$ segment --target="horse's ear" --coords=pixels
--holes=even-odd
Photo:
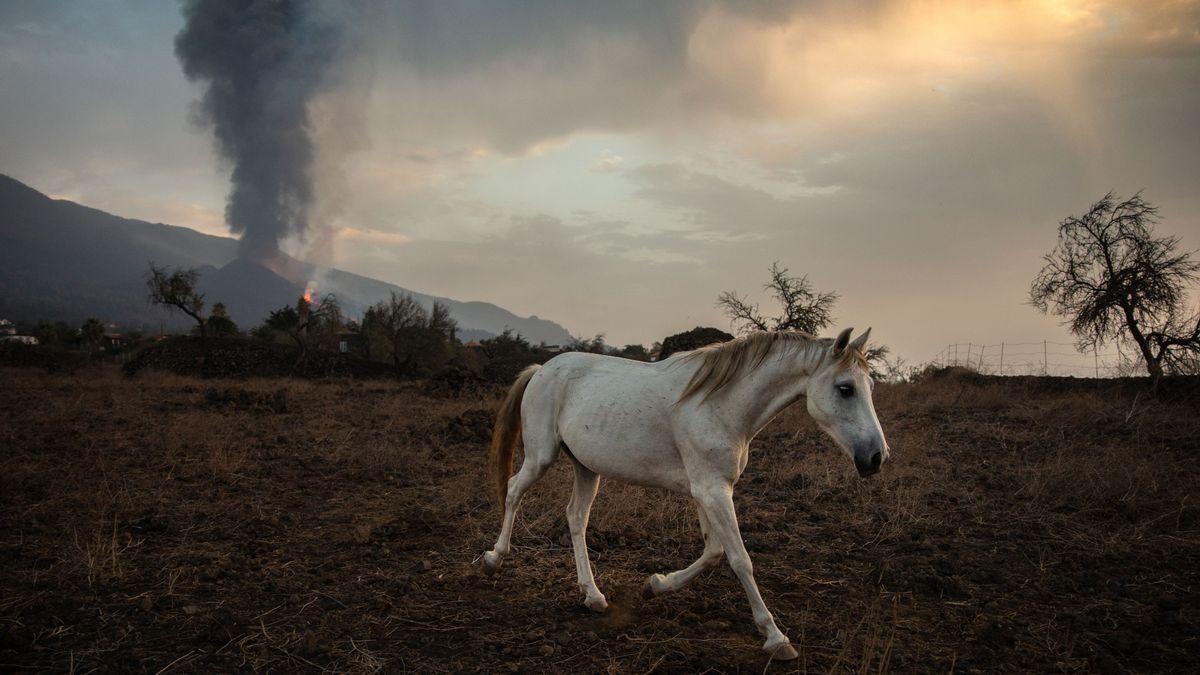
[[[871,330],[870,326],[868,329],[852,342],[850,343],[849,347],[857,351],[863,351],[863,347],[864,347]]]
[[[835,357],[840,355],[845,349],[849,343],[849,339],[852,332],[853,328],[846,328],[840,332],[835,340],[830,353]]]

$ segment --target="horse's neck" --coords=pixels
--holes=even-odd
[[[730,385],[721,406],[723,415],[733,427],[743,434],[747,441],[751,439],[777,415],[804,395],[810,377],[816,366],[807,359],[805,354],[783,353],[769,355],[763,364]]]

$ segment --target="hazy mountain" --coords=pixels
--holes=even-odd
[[[296,301],[310,278],[318,280],[318,293],[335,293],[348,316],[358,316],[365,307],[394,293],[410,293],[428,307],[435,299],[447,304],[460,327],[463,340],[488,336],[510,328],[534,342],[561,344],[571,340],[570,334],[559,324],[536,317],[520,317],[498,306],[483,302],[465,302],[422,294],[395,285],[335,269],[319,269],[290,259],[283,261],[287,271],[283,276],[256,262],[237,258],[237,240],[204,234],[186,228],[122,218],[68,201],[53,199],[9,177],[0,175],[0,317],[18,321],[49,319],[78,323],[91,315],[130,329],[157,330],[161,322],[174,329],[187,325],[181,317],[148,305],[143,279],[149,260],[161,265],[199,268],[202,288],[209,303],[223,302],[244,329],[261,323],[268,311]]]

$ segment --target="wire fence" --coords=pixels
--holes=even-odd
[[[1080,352],[1074,344],[1044,340],[1037,342],[1001,342],[993,344],[950,343],[929,361],[939,367],[957,366],[970,368],[982,373],[997,375],[1041,375],[1087,377],[1120,377],[1137,373],[1141,365],[1136,356],[1120,350],[1109,352]]]

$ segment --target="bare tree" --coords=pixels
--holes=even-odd
[[[428,312],[412,295],[392,293],[389,299],[375,304],[364,313],[362,324],[364,340],[376,340],[382,345],[380,351],[386,353],[390,358],[399,375],[417,375],[435,370],[446,362],[458,327],[445,304],[436,301]]]
[[[606,336],[603,334],[597,334],[590,339],[585,337],[573,336],[572,341],[563,347],[564,351],[573,352],[581,352],[599,354],[609,354],[613,351],[606,342]]]
[[[887,345],[879,344],[874,344],[867,347],[864,351],[864,356],[871,367],[873,372],[880,373],[887,373],[889,368],[889,360],[891,356],[891,350]],[[902,361],[898,356],[896,359]]]
[[[448,306],[436,300],[432,305],[429,316],[428,328],[436,334],[444,337],[448,342],[453,342],[457,333],[457,324],[456,320],[452,318]]]
[[[1031,304],[1041,311],[1064,317],[1081,350],[1097,348],[1110,341],[1132,341],[1155,385],[1167,369],[1179,373],[1194,364],[1200,352],[1200,314],[1186,309],[1188,287],[1199,279],[1200,264],[1191,258],[1191,252],[1179,252],[1179,237],[1155,235],[1153,228],[1158,222],[1156,207],[1145,201],[1140,192],[1121,202],[1110,192],[1081,216],[1071,216],[1060,222],[1056,247],[1043,258],[1046,264],[1030,285]]]
[[[805,276],[791,276],[788,269],[775,262],[770,269],[771,279],[763,288],[772,294],[778,302],[782,313],[775,317],[766,317],[761,313],[758,305],[732,291],[722,292],[717,301],[717,307],[721,308],[739,333],[744,334],[757,331],[778,330],[797,330],[815,335],[831,324],[833,319],[832,310],[839,296],[834,292],[821,293],[815,290]]]
[[[86,347],[89,355],[94,352],[99,350],[104,336],[104,326],[96,318],[90,317],[83,324],[80,329],[80,334],[82,342]]]
[[[197,322],[197,329],[202,342],[207,338],[207,320],[203,313],[204,309],[204,295],[195,290],[199,275],[198,270],[181,268],[170,270],[165,267],[160,267],[151,262],[146,277],[146,284],[149,291],[149,298],[152,303],[178,309]]]
[[[292,338],[301,352],[301,356],[306,354],[309,342],[310,332],[326,323],[340,320],[341,312],[335,297],[331,295],[324,295],[315,305],[307,297],[301,296],[295,306],[287,306],[270,312],[264,324],[272,329],[286,334]]]

